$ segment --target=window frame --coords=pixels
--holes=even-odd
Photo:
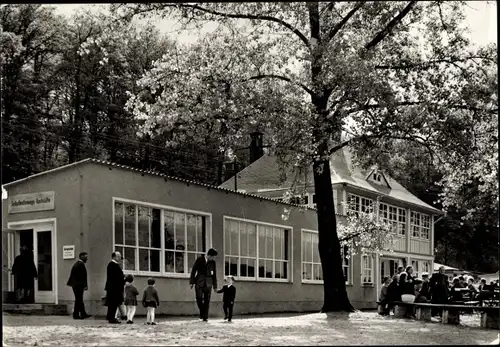
[[[415,240],[428,241],[430,242],[431,232],[431,216],[427,214],[412,210],[410,212],[410,227],[411,231],[410,237]],[[413,227],[418,227],[419,234],[416,236],[413,235]],[[414,220],[413,215],[418,216],[417,221],[418,219],[418,225],[414,224]],[[424,231],[426,231],[426,237],[422,236]],[[427,221],[424,220],[427,219]]]
[[[259,282],[288,283],[293,283],[293,227],[291,226],[277,224],[235,217],[227,215],[223,215],[223,255],[222,259],[224,268],[223,272],[225,277],[225,268],[226,258],[234,258],[238,257],[238,274],[240,270],[240,260],[242,257],[248,259],[250,258],[255,259],[255,277],[242,277],[238,275],[233,277],[238,281]],[[286,262],[288,278],[285,279],[281,278],[273,278],[259,277],[259,262],[260,258],[259,251],[259,232],[260,234],[259,226],[285,229],[285,235],[288,239],[288,260],[283,260],[272,258],[274,266],[275,261]],[[236,256],[226,254],[226,226],[229,221],[241,222],[245,223],[254,224],[256,228],[255,229],[256,241],[255,258],[240,255]],[[238,227],[238,250],[241,251],[241,234]],[[274,252],[274,247],[275,239],[273,234],[273,254]],[[264,261],[271,259],[269,258],[264,258]]]
[[[324,284],[324,280],[304,279],[303,276],[303,267],[304,261],[303,263],[304,246],[303,248],[304,242],[304,233],[318,234],[318,231],[309,229],[301,229],[301,254],[300,259],[301,279],[301,283],[308,284]],[[352,279],[353,275],[353,267],[352,256],[350,256],[348,264],[344,266],[344,258],[342,253],[338,256],[342,256],[342,269],[347,266],[348,270],[348,277],[345,283],[348,287],[353,284]],[[319,264],[321,267],[321,262],[318,263],[314,262],[306,262],[314,265]],[[343,252],[343,249],[340,250]],[[318,256],[319,258],[319,253]],[[313,258],[314,260],[314,255]]]
[[[374,279],[375,281],[374,277],[375,271],[374,273],[375,267],[375,258],[373,253],[364,253],[366,254],[361,254],[361,260],[360,265],[361,271],[360,280],[361,286],[374,286],[375,284]],[[365,282],[363,281],[364,275],[364,271],[366,270],[370,270],[370,276],[371,282]],[[364,259],[365,257],[369,258],[371,267],[367,268],[364,267]]]
[[[115,206],[117,202],[126,205],[135,205],[135,233],[136,243],[134,247],[133,245],[135,258],[135,270],[123,269],[124,274],[131,274],[135,276],[152,276],[164,278],[189,278],[192,264],[185,265],[185,272],[183,273],[174,273],[166,271],[165,262],[165,254],[166,250],[165,239],[165,224],[164,211],[168,211],[180,213],[197,215],[205,218],[205,249],[209,250],[212,246],[212,213],[197,210],[187,209],[135,200],[118,197],[112,197],[112,241],[113,251],[118,248],[131,247],[125,244],[125,238],[123,244],[117,245],[115,238]],[[138,227],[139,221],[138,215],[139,207],[149,208],[152,214],[152,209],[160,209],[160,240],[161,244],[160,253],[160,272],[139,271],[139,249],[145,249],[139,243],[138,235],[139,231]],[[184,251],[185,255],[190,252],[186,248]],[[123,221],[125,226],[125,214]],[[186,231],[187,225],[184,226]],[[151,226],[148,227],[151,231]]]
[[[395,235],[403,237],[406,237],[406,234],[408,231],[406,227],[407,216],[406,213],[406,209],[384,202],[380,202],[379,220],[384,221],[392,225],[392,230]],[[381,211],[383,206],[387,207],[386,212],[387,210],[387,218],[383,217]],[[404,216],[404,222],[401,222],[399,218]],[[390,212],[391,208],[395,210],[395,214]],[[391,216],[395,216],[395,219],[391,219]],[[400,231],[403,230],[403,233]]]

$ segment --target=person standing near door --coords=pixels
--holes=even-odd
[[[119,263],[121,259],[121,255],[120,252],[112,252],[112,258],[107,267],[107,278],[105,286],[107,306],[108,307],[107,314],[107,319],[110,323],[114,324],[118,324],[121,322],[115,318],[115,315],[119,306],[123,303],[124,297],[123,299],[125,280],[124,275]]]
[[[81,252],[78,259],[71,269],[70,276],[67,283],[68,286],[72,287],[75,299],[73,314],[73,319],[84,319],[92,317],[86,313],[84,304],[83,299],[84,291],[88,290],[87,273],[85,264],[88,259],[88,254],[85,252]]]
[[[200,312],[199,318],[204,321],[208,321],[209,307],[212,287],[217,292],[217,282],[215,258],[219,252],[212,248],[208,250],[207,255],[203,255],[197,258],[192,269],[190,279],[190,286],[192,289],[194,284],[195,288],[195,292],[197,304]]]
[[[31,290],[33,287],[33,280],[38,279],[38,275],[37,270],[32,257],[30,257],[28,249],[26,246],[22,246],[20,250],[20,254],[15,259],[12,268],[12,275],[14,275],[16,288],[16,297],[17,301],[22,302],[27,302],[31,295]]]

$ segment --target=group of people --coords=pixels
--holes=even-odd
[[[379,298],[379,302],[380,308],[379,313],[387,316],[394,307],[394,302],[398,301],[409,302],[429,302],[435,304],[444,304],[458,300],[459,296],[462,298],[459,288],[468,288],[473,297],[480,291],[474,285],[474,279],[471,277],[466,280],[464,276],[456,277],[450,286],[444,267],[440,267],[438,272],[429,277],[429,273],[423,272],[421,278],[415,278],[413,275],[414,271],[412,266],[407,266],[406,269],[399,267],[396,274],[392,278],[386,277],[383,280],[383,284]],[[433,309],[432,316],[441,315],[442,310]],[[410,311],[409,316],[414,315]]]
[[[208,321],[209,308],[212,290],[223,295],[223,308],[225,316],[224,320],[232,321],[234,303],[236,291],[234,284],[234,277],[229,276],[224,279],[224,284],[221,289],[217,289],[217,279],[215,258],[219,253],[211,247],[206,254],[197,258],[192,268],[190,279],[190,287],[195,289],[195,295],[201,321]],[[120,252],[113,252],[107,268],[107,277],[105,286],[107,311],[106,319],[112,324],[121,324],[120,318],[128,323],[132,325],[138,303],[137,298],[139,292],[133,283],[135,278],[130,274],[124,275],[121,264],[122,258]],[[85,319],[92,316],[86,313],[82,294],[88,289],[86,263],[89,255],[85,252],[81,252],[77,261],[72,268],[67,285],[72,287],[75,299],[73,314],[73,319]],[[148,278],[142,297],[142,305],[147,308],[146,325],[156,325],[155,318],[155,310],[160,304],[159,294],[155,287],[155,282],[154,278]]]

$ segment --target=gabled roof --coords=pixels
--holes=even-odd
[[[134,171],[139,173],[162,177],[166,179],[178,181],[186,183],[205,187],[233,194],[243,195],[261,200],[266,200],[285,205],[288,205],[312,210],[316,210],[315,208],[307,207],[295,204],[282,202],[266,197],[248,193],[240,192],[236,192],[229,188],[221,187],[207,184],[167,175],[158,172],[140,169],[103,160],[88,158],[80,161],[65,165],[29,176],[25,178],[4,184],[3,187],[8,188],[12,186],[20,184],[38,177],[61,171],[88,163],[93,163],[106,166],[124,169],[130,171]]]
[[[353,165],[351,152],[346,146],[343,149],[338,151],[331,156],[330,164],[332,180],[332,184],[347,184],[357,188],[369,191],[373,193],[393,199],[409,203],[429,210],[436,214],[444,213],[424,202],[411,193],[394,179],[388,175],[384,175],[388,185],[387,186],[375,183],[367,180],[368,173]],[[287,189],[291,186],[293,179],[292,175],[288,174],[283,183],[280,183],[280,172],[276,156],[265,155],[238,173],[237,180],[238,189],[244,190],[249,193],[258,193],[262,191],[280,188]],[[221,185],[222,188],[229,188],[234,187],[234,176]],[[306,187],[313,187],[312,164],[310,173],[307,177]]]

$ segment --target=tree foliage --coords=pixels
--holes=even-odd
[[[145,99],[141,94],[132,95],[129,106],[137,117],[146,120],[146,133],[158,128],[172,130],[180,128],[178,140],[183,142],[209,125],[216,125],[212,130],[230,139],[239,137],[252,124],[272,135],[275,153],[280,157],[282,166],[308,167],[312,162],[318,211],[319,247],[325,286],[325,302],[322,311],[351,310],[342,278],[341,263],[336,255],[340,253],[331,183],[329,156],[345,146],[354,147],[360,164],[368,165],[374,154],[390,151],[395,138],[427,147],[430,153],[446,157],[450,170],[443,177],[445,205],[455,180],[453,165],[472,153],[476,154],[482,150],[468,146],[475,122],[489,119],[498,111],[491,86],[496,79],[491,73],[496,67],[496,54],[494,46],[473,50],[463,28],[463,2],[416,2],[359,1],[320,3],[175,3],[114,5],[114,14],[129,19],[137,14],[154,13],[177,20],[185,25],[214,21],[220,24],[218,31],[199,40],[191,49],[179,48],[182,53],[163,56],[139,83],[153,94],[154,98]],[[458,148],[452,137],[458,133],[465,146]],[[481,85],[485,79],[492,83],[478,91],[469,86]],[[478,177],[481,168],[467,170],[469,176]],[[340,135],[343,130],[351,136],[345,141]]]

